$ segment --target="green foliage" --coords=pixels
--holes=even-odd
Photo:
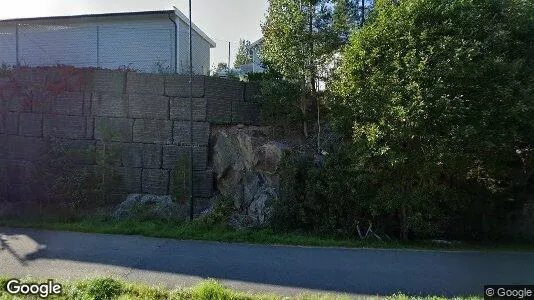
[[[501,230],[505,215],[518,200],[518,192],[524,190],[527,179],[533,174],[534,126],[534,5],[531,1],[417,0],[403,0],[397,4],[384,0],[377,2],[375,14],[362,30],[355,32],[343,54],[344,58],[336,80],[329,85],[334,93],[329,105],[338,128],[352,138],[359,151],[359,167],[378,181],[376,195],[373,199],[381,210],[396,214],[400,220],[402,236],[406,237],[410,232],[419,236],[449,235],[478,238],[482,235],[495,235]]]
[[[275,295],[263,294],[252,294],[235,291],[224,286],[215,280],[211,279],[203,281],[192,287],[183,289],[171,290],[161,288],[157,288],[143,284],[137,283],[129,283],[124,281],[107,278],[98,278],[89,280],[70,282],[61,282],[64,289],[64,293],[58,296],[54,295],[49,298],[55,299],[66,299],[89,300],[110,299],[132,300],[136,299],[157,300],[263,300],[288,299],[349,299],[341,295],[331,294],[318,294],[300,295],[293,297],[283,297]],[[19,295],[13,296],[4,291],[4,287],[0,287],[0,299],[21,299]],[[42,299],[37,296],[32,296],[28,295],[23,299]],[[8,278],[0,277],[0,282],[7,282]]]
[[[266,21],[263,26],[264,40],[262,54],[262,59],[270,64],[283,75],[285,79],[303,84],[309,75],[308,70],[310,58],[310,46],[311,37],[308,31],[307,33],[308,21],[305,4],[297,1],[287,0],[271,0]]]
[[[179,157],[177,161],[176,166],[171,172],[172,188],[172,194],[175,202],[183,204],[186,203],[189,197],[189,181],[190,175],[189,161],[188,156],[184,155]]]
[[[236,70],[230,69],[226,63],[221,62],[217,64],[217,68],[213,71],[212,76],[219,77],[221,77],[232,80],[239,80],[241,79],[239,74]]]
[[[115,299],[119,297],[123,292],[123,285],[122,283],[110,278],[100,278],[84,282],[85,287],[84,288],[85,292],[83,296],[87,299],[102,300]]]
[[[299,153],[295,153],[285,156],[280,166],[281,186],[281,197],[274,205],[273,227],[278,230],[292,230],[297,229],[325,236],[357,237],[356,226],[357,222],[365,224],[379,220],[380,216],[369,200],[373,198],[373,191],[370,187],[372,183],[369,177],[355,166],[351,156],[353,149],[348,145],[343,147],[337,153],[328,155],[324,161],[319,157],[314,157]]]
[[[220,75],[229,71],[229,67],[228,67],[227,63],[219,62],[215,70],[213,72],[213,76],[220,76]]]
[[[308,137],[308,115],[317,108],[319,100],[317,93],[318,84],[321,78],[327,77],[336,54],[347,41],[351,27],[354,27],[354,19],[351,14],[358,11],[353,9],[354,3],[346,0],[321,0],[309,1],[271,0],[266,20],[262,27],[264,35],[264,39],[261,54],[263,62],[272,72],[280,74],[280,78],[285,82],[270,82],[270,84],[283,84],[282,88],[292,85],[297,93],[288,94],[284,97],[276,96],[277,86],[272,87],[275,95],[272,106],[280,111],[292,111],[298,107],[303,136]]]
[[[247,40],[240,39],[238,48],[234,64],[234,68],[238,69],[239,68],[243,65],[252,63],[252,58],[249,54],[249,50],[250,48],[251,42]]]
[[[6,291],[7,287],[7,284],[10,278],[5,277],[1,277],[0,275],[0,292],[2,291]]]
[[[219,283],[214,280],[210,280],[203,282],[191,290],[191,295],[193,299],[219,300],[244,299],[243,295],[240,295],[226,288]]]
[[[201,224],[208,227],[208,228],[216,226],[217,227],[227,227],[229,223],[230,218],[235,211],[234,203],[233,199],[225,197],[218,197],[215,203],[212,211],[198,220]]]
[[[332,20],[332,30],[335,34],[338,39],[340,45],[344,45],[348,40],[349,35],[351,27],[349,10],[352,3],[352,1],[344,0],[336,0],[334,6],[335,7]]]
[[[282,78],[282,76],[269,68],[268,71],[260,75],[252,75],[252,80],[260,80],[261,90],[260,104],[261,106],[261,119],[262,123],[274,126],[276,131],[282,134],[289,129],[297,127],[308,119],[307,115],[302,113],[302,109],[299,105],[299,98],[302,93],[302,87],[296,84]]]

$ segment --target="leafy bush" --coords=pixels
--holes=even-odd
[[[362,30],[354,32],[345,51],[342,65],[337,72],[337,79],[330,84],[333,94],[328,105],[339,129],[352,137],[358,151],[359,168],[370,174],[377,182],[372,203],[382,212],[394,214],[400,220],[400,236],[448,236],[478,238],[497,235],[504,227],[505,214],[521,202],[518,196],[533,173],[534,123],[534,2],[518,0],[451,0],[404,0],[399,2],[377,1],[374,15]]]
[[[254,82],[259,82],[261,86],[261,95],[260,99],[261,111],[261,123],[268,125],[273,126],[276,132],[280,133],[281,136],[285,135],[289,129],[297,128],[301,126],[303,122],[307,120],[307,116],[306,112],[301,105],[303,91],[299,85],[291,82],[283,78],[283,76],[271,68],[267,68],[266,73],[254,74],[248,74],[248,80]]]
[[[232,216],[235,212],[235,208],[234,203],[232,198],[220,196],[215,199],[212,211],[195,221],[202,227],[211,228],[216,227],[220,227],[224,228],[229,227],[230,220]]]
[[[69,298],[80,299],[88,299],[101,300],[116,299],[123,294],[124,290],[124,284],[116,280],[109,278],[98,278],[90,280],[83,281],[76,283],[73,287],[68,290]]]
[[[281,164],[281,198],[274,203],[273,227],[278,230],[292,230],[297,229],[322,235],[331,236],[356,237],[356,224],[371,222],[375,225],[383,225],[381,217],[369,201],[373,195],[372,183],[369,177],[356,166],[350,155],[352,148],[346,144],[339,152],[327,156],[323,165],[320,158],[298,153],[294,153],[286,156]],[[382,231],[387,230],[387,226],[379,226]]]
[[[191,290],[191,294],[193,299],[219,300],[241,299],[245,297],[241,296],[241,298],[238,294],[226,288],[219,283],[214,280],[209,280],[201,283],[193,289]]]

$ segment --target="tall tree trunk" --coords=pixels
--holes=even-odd
[[[361,27],[363,27],[365,20],[365,0],[361,0]]]
[[[308,129],[306,117],[307,115],[307,105],[306,96],[304,93],[301,97],[301,110],[303,117],[303,134],[305,138],[308,138]]]
[[[309,86],[310,84],[311,105],[317,105],[317,109],[319,109],[317,101],[316,93],[317,81],[317,72],[315,63],[314,58],[315,57],[314,52],[314,43],[313,22],[315,14],[315,8],[314,4],[310,2],[309,5],[309,36],[308,40],[309,44],[309,65],[310,81]],[[317,141],[318,145],[317,152],[321,151],[320,150],[320,142],[319,140],[320,136],[319,111],[317,111],[318,140]]]
[[[401,205],[401,229],[401,239],[403,240],[407,240],[408,238],[408,230],[409,232],[407,221],[407,211],[406,204],[404,201]]]

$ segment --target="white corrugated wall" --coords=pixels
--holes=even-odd
[[[208,75],[210,67],[210,44],[197,33],[193,31],[192,39],[193,51],[192,55],[193,67],[193,73],[198,74]],[[178,20],[179,36],[178,73],[188,74],[189,70],[189,25],[182,20]]]
[[[5,27],[0,27],[0,64],[15,65],[16,63],[16,39],[15,35],[16,27],[14,26],[7,26]]]
[[[19,25],[19,60],[21,64],[31,66],[41,66],[61,64],[83,67],[99,67],[115,69],[121,67],[127,67],[146,72],[174,72],[175,50],[174,33],[174,24],[164,15],[158,16],[137,16],[105,17],[64,20],[30,21]],[[11,65],[16,64],[16,51],[15,26],[0,25],[0,63],[4,62]]]

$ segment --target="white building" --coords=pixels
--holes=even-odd
[[[263,44],[263,38],[262,38],[252,43],[251,43],[247,50],[248,52],[249,57],[252,59],[252,63],[243,65],[240,67],[242,75],[243,74],[247,74],[253,72],[260,72],[258,73],[264,72],[264,68],[260,57],[261,48]]]
[[[97,67],[113,69],[120,68],[130,68],[146,72],[168,72],[185,74],[189,72],[189,19],[175,7],[173,10],[151,11],[51,17],[0,20],[0,64],[33,66],[68,65],[79,67]],[[203,31],[193,24],[192,46],[193,50],[193,70],[195,74],[208,74],[210,66],[210,49],[216,46],[215,42],[206,35]]]

